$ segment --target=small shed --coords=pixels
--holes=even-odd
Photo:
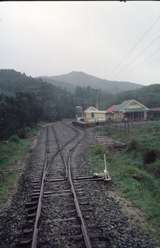
[[[93,106],[91,106],[85,110],[84,113],[84,119],[86,123],[94,123],[105,122],[106,120],[106,111],[99,110]]]

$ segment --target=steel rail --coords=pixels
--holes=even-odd
[[[58,154],[60,151],[60,155],[62,159],[63,163],[65,166],[65,176],[67,179],[68,175],[68,167],[67,165],[68,161],[66,162],[62,154],[63,149],[76,138],[78,134],[78,130],[77,129],[66,124],[62,122],[63,124],[64,125],[70,128],[70,129],[74,130],[75,134],[75,135],[61,146],[60,145],[59,141],[58,140],[57,134],[55,130],[54,126],[52,126],[52,129],[54,133],[56,141],[58,148]]]
[[[34,227],[33,231],[31,248],[37,248],[38,238],[38,232],[39,224],[41,213],[43,196],[44,190],[44,186],[47,173],[50,165],[48,163],[48,158],[47,154],[48,150],[48,143],[47,145],[48,137],[48,125],[47,127],[47,133],[46,142],[45,157],[43,166],[41,183],[40,187],[40,191],[37,208],[35,221],[34,223]],[[58,140],[56,132],[53,126],[51,126],[56,139],[57,145],[58,145],[58,149],[54,154],[51,159],[50,164],[52,163],[56,156],[60,153],[62,157],[62,155],[61,153],[64,148],[77,137],[77,135],[78,131],[73,128],[76,134],[73,137],[63,144],[64,145],[60,147],[60,145],[58,142]],[[65,165],[66,169],[66,177],[68,173],[68,170],[65,161],[63,157],[63,161]],[[65,125],[64,122],[63,124]]]
[[[71,187],[72,193],[74,197],[74,201],[77,213],[81,223],[81,228],[85,244],[86,248],[92,248],[91,242],[89,237],[87,229],[84,218],[83,217],[80,207],[76,193],[72,179],[71,168],[71,151],[69,154],[68,172],[68,177]]]
[[[71,188],[72,193],[74,198],[74,202],[77,213],[78,216],[81,224],[81,228],[84,241],[86,248],[92,248],[91,242],[89,237],[87,229],[84,218],[83,217],[80,207],[79,203],[74,186],[72,178],[71,167],[71,155],[76,148],[80,143],[83,138],[84,138],[85,134],[85,132],[84,131],[83,135],[69,151],[67,163],[66,163],[65,159],[64,159],[62,154],[62,150],[59,150],[60,152],[61,157],[64,164],[66,168],[66,177],[68,178]],[[73,137],[72,142],[77,136],[78,130],[76,128],[70,127],[72,129],[76,132],[76,135]],[[58,147],[60,147],[60,145],[55,131],[55,134],[56,140]],[[65,125],[68,126],[70,125]],[[66,142],[69,143],[71,142]],[[54,130],[54,127],[53,128]]]
[[[33,233],[32,240],[31,248],[36,248],[37,246],[38,229],[39,223],[41,212],[42,205],[42,201],[44,189],[44,183],[46,175],[46,171],[48,160],[47,156],[48,146],[47,142],[48,140],[48,128],[47,126],[47,131],[46,144],[44,164],[42,174],[41,185],[40,190],[40,194],[39,196],[37,209],[36,214],[36,218],[35,220]]]
[[[47,164],[47,159],[46,157],[44,164],[44,172],[42,178],[41,185],[40,194],[38,202],[38,205],[36,213],[36,219],[34,224],[34,228],[32,240],[32,244],[31,246],[32,248],[36,248],[37,246],[37,244],[38,231],[40,216],[41,214],[42,202],[44,190],[44,184],[47,171],[46,172]],[[47,155],[46,156],[47,158]]]

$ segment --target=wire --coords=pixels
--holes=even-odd
[[[153,55],[158,55],[156,54],[160,51],[160,47],[157,47],[159,48],[155,50],[150,57],[151,58],[156,57]]]
[[[131,66],[135,64],[135,63],[139,58],[139,56],[140,58],[142,54],[143,56],[143,52],[150,48],[153,44],[154,42],[160,39],[160,33],[159,35],[152,39],[150,43],[140,51],[137,55],[133,57],[131,61],[125,64],[125,70],[127,68],[128,70],[128,65],[130,67]],[[123,68],[121,70],[117,72],[119,74],[122,70]]]
[[[135,50],[143,40],[147,34],[151,31],[154,26],[155,25],[159,22],[160,18],[160,15],[159,15],[150,26],[150,27],[146,29],[146,30],[140,37],[134,45],[132,48],[131,46],[131,48],[126,55],[127,56],[123,56],[125,57],[120,60],[122,60],[122,64],[121,62],[117,65],[115,66],[111,72],[112,74],[112,72],[115,73],[118,68],[122,66],[123,66],[124,62],[123,61],[124,59],[128,59],[130,56]]]
[[[154,51],[149,58],[149,60],[150,60],[155,57],[157,56],[157,55],[160,51],[160,47],[158,47],[158,48],[154,50]],[[139,62],[143,63],[145,60],[144,56],[142,61]],[[135,64],[132,69],[132,72],[135,68],[134,67],[138,64]]]

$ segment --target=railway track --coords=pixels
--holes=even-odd
[[[83,139],[86,134],[74,127],[71,127],[66,125],[73,130],[75,134],[68,140],[62,144],[60,142],[54,126],[48,126],[46,129],[45,154],[41,174],[41,176],[32,181],[33,189],[30,201],[26,203],[27,215],[27,220],[24,226],[20,241],[16,247],[29,247],[33,248],[44,247],[73,247],[80,248],[105,247],[105,239],[101,233],[100,236],[96,237],[97,233],[99,232],[94,225],[94,220],[92,220],[92,215],[90,206],[80,182],[76,180],[72,174],[72,156],[77,147]],[[50,170],[54,171],[54,164],[57,158],[63,169],[63,175],[57,178],[56,175],[56,171],[52,174],[50,174]],[[49,142],[49,132],[53,134],[57,147],[56,151],[50,153]],[[49,230],[49,226],[47,222],[51,217],[55,227]],[[51,237],[46,238],[44,234],[44,230],[50,233]],[[95,237],[96,239],[95,245],[93,245],[93,239],[95,242]]]

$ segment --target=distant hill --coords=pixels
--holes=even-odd
[[[154,85],[145,86],[139,89],[125,92],[118,94],[116,98],[115,98],[113,102],[115,103],[119,103],[127,99],[135,99],[141,102],[148,107],[160,107],[160,84],[152,84]]]
[[[83,72],[74,71],[70,73],[57,76],[43,77],[41,78],[60,87],[65,88],[69,90],[73,90],[76,86],[79,86],[84,87],[89,86],[95,89],[99,89],[107,91],[109,93],[115,94],[126,91],[131,90],[138,89],[142,87],[142,85],[125,81],[112,81],[104,79],[99,78],[88,74]]]
[[[44,76],[42,77],[38,77],[38,78],[43,80],[44,81],[52,84],[56,86],[66,90],[70,92],[74,92],[76,86],[75,85],[68,82],[63,81],[65,82],[59,80],[58,78],[58,80],[55,78],[51,76],[52,77],[48,76]]]
[[[0,70],[0,93],[2,93],[8,95],[13,95],[17,92],[29,92],[36,91],[44,82],[41,80],[35,79],[31,77],[26,76],[25,73],[21,73],[16,71],[12,69],[2,69],[4,70]]]
[[[69,118],[74,116],[74,106],[72,97],[71,93],[67,92],[66,91],[51,84],[44,82],[40,79],[35,79],[22,73],[18,72],[14,70],[6,69],[8,70],[0,70],[0,139],[6,139],[14,134],[21,135],[21,137],[25,137],[26,133],[25,128],[35,125],[40,121],[54,121],[59,120],[63,118]]]
[[[6,95],[10,97],[16,97],[17,93],[21,93],[33,95],[35,99],[35,104],[39,105],[43,108],[43,112],[45,116],[44,119],[49,119],[54,120],[62,117],[68,117],[74,113],[74,106],[72,102],[71,94],[60,88],[55,86],[55,85],[45,82],[43,80],[31,77],[32,76],[28,76],[24,73],[21,73],[14,70],[8,69],[2,69],[4,70],[0,70],[0,94]]]
[[[2,93],[6,95],[11,96],[16,94],[16,92],[27,92],[36,94],[39,98],[37,99],[43,99],[43,103],[48,101],[50,105],[54,105],[56,102],[62,109],[67,108],[66,102],[69,101],[68,106],[71,106],[72,112],[75,105],[81,105],[87,106],[92,105],[96,105],[98,98],[101,108],[105,109],[112,104],[120,103],[124,100],[131,99],[136,99],[140,101],[144,104],[149,107],[160,107],[160,84],[156,84],[148,86],[139,85],[137,89],[128,90],[128,91],[121,92],[115,95],[111,94],[108,90],[102,90],[97,93],[93,86],[96,84],[94,80],[101,82],[106,86],[107,85],[106,81],[111,83],[111,81],[103,80],[89,75],[84,73],[78,72],[73,72],[65,75],[52,77],[43,77],[43,80],[39,78],[35,78],[25,75],[25,73],[21,73],[14,70],[0,70],[0,94]],[[75,92],[71,94],[71,93],[61,89],[69,85],[70,91],[76,88],[76,85],[78,85],[78,79],[74,80],[74,85],[69,83],[64,82],[64,77],[73,79],[73,75],[80,75],[79,80],[81,77],[83,83],[80,84],[83,86],[77,88]],[[88,82],[94,82],[92,87],[82,87],[88,84],[84,82],[84,78],[88,78]],[[131,85],[133,83],[122,82],[123,87],[125,83]],[[118,83],[121,84],[120,82],[113,82],[112,84],[114,85]],[[137,85],[133,84],[135,88]],[[59,81],[59,79],[63,80],[63,81]],[[49,78],[49,80],[46,79]],[[127,90],[127,88],[124,89]]]
[[[7,95],[15,95],[16,92],[28,92],[28,93],[32,92],[36,93],[40,91],[44,88],[51,91],[51,92],[66,93],[65,91],[58,87],[56,87],[56,82],[55,85],[51,84],[48,82],[46,82],[40,78],[34,78],[30,76],[28,76],[24,73],[18,72],[16,70],[10,69],[3,69],[1,70],[0,71],[0,93]]]

